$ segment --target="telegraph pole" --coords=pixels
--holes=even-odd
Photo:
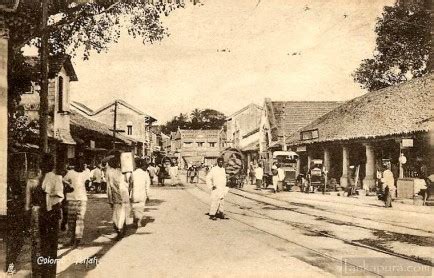
[[[116,140],[117,124],[116,126],[117,118],[117,100],[115,100],[114,107],[115,105],[114,110],[114,114],[113,131],[113,149],[116,149]]]
[[[39,121],[40,127],[40,149],[41,153],[48,153],[48,50],[49,52],[48,42],[49,32],[47,32],[48,8],[48,0],[42,0],[42,8],[41,31],[42,29],[40,52],[41,76],[40,104],[39,113],[40,117]]]

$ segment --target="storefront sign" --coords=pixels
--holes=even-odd
[[[403,148],[408,147],[413,147],[413,139],[402,139],[402,140],[401,144]]]
[[[296,148],[296,152],[305,152],[306,150],[306,146],[299,146]]]

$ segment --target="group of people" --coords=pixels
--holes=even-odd
[[[260,190],[268,187],[268,183],[265,179],[264,173],[263,166],[261,162],[255,163],[251,162],[249,166],[247,175],[251,185],[256,185],[256,190]],[[283,169],[282,169],[280,163],[274,162],[271,168],[271,175],[272,173],[271,181],[272,189],[274,193],[284,190],[284,186],[283,182],[285,178],[285,174]]]
[[[142,159],[135,159],[135,169],[127,174],[121,172],[120,152],[115,152],[113,156],[108,162],[106,167],[97,167],[101,172],[95,171],[90,175],[82,158],[78,158],[69,168],[65,174],[58,168],[52,155],[46,154],[41,158],[39,175],[34,179],[27,181],[25,209],[29,216],[30,233],[32,241],[32,272],[35,277],[56,277],[56,271],[59,228],[67,231],[67,241],[63,246],[80,246],[85,228],[84,223],[88,199],[86,186],[91,179],[97,184],[104,176],[107,183],[107,189],[108,201],[113,211],[112,219],[117,235],[115,239],[119,240],[125,235],[127,222],[132,211],[133,225],[137,228],[141,226],[141,221],[144,215],[145,204],[149,197],[150,186],[152,181],[147,162]]]

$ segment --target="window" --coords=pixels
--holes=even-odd
[[[183,142],[183,146],[186,147],[190,147],[192,144],[192,142]]]
[[[215,147],[216,143],[214,142],[209,142],[209,146],[211,147]]]
[[[132,125],[128,125],[127,128],[127,133],[128,135],[132,135],[132,129],[133,129]]]
[[[59,97],[58,100],[58,111],[60,112],[64,112],[64,86],[63,77],[59,76],[58,81],[58,93]]]
[[[197,142],[198,147],[203,147],[204,146],[204,142]]]
[[[300,132],[301,140],[306,140],[315,139],[319,137],[319,134],[318,129],[314,129],[316,130],[302,131],[301,134]]]

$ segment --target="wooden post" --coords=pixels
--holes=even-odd
[[[113,149],[116,149],[116,136],[117,124],[116,126],[117,118],[117,100],[116,99],[114,105],[115,105],[114,109],[114,113],[113,130]]]

